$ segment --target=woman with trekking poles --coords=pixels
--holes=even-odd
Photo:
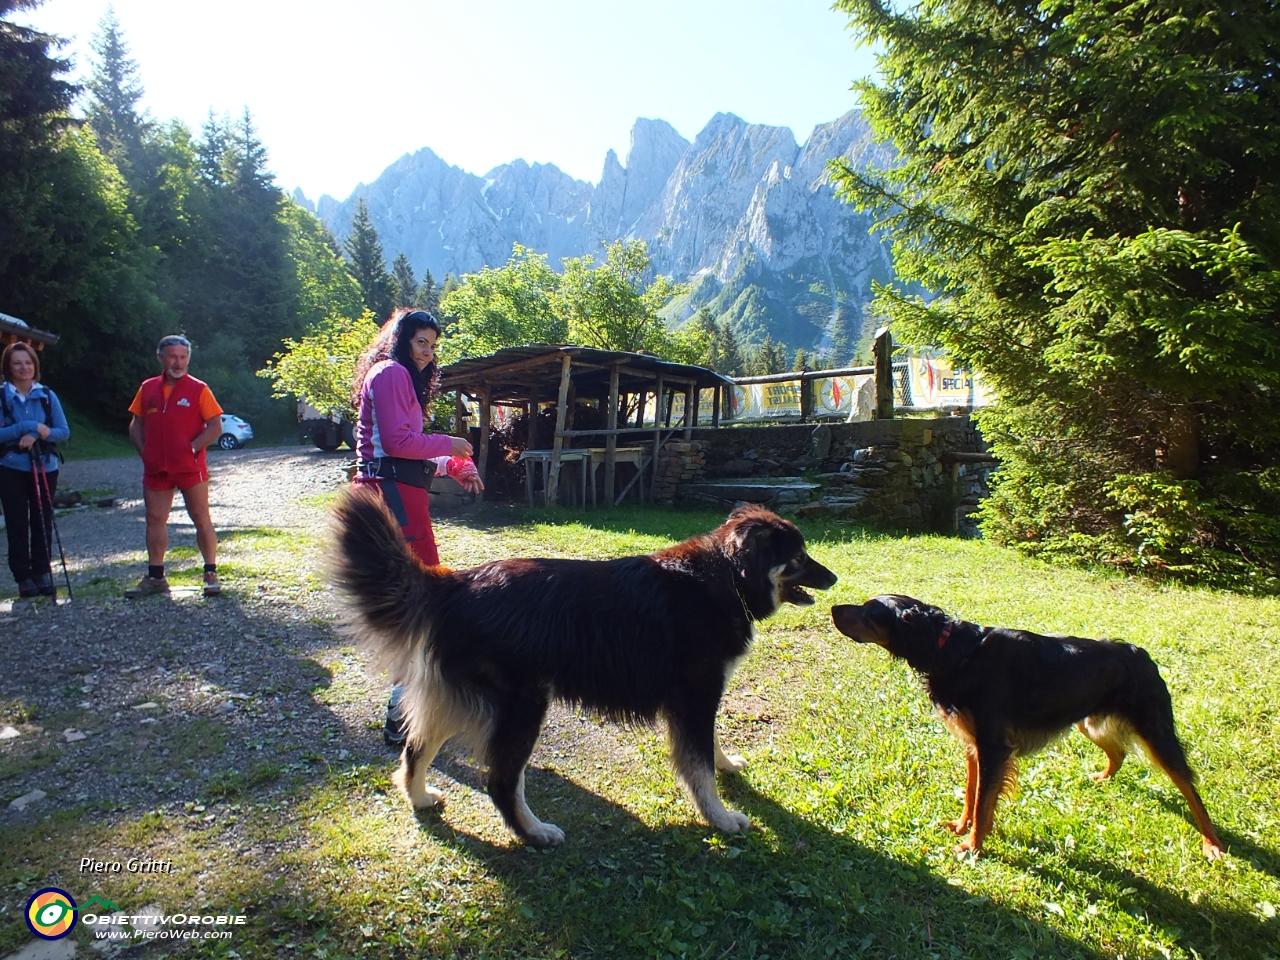
[[[51,564],[54,512],[52,498],[57,486],[59,463],[56,444],[70,438],[69,427],[57,395],[40,383],[40,365],[36,351],[27,343],[15,342],[4,349],[0,366],[4,378],[0,388],[0,502],[5,518],[10,570],[18,584],[20,597],[56,596]]]

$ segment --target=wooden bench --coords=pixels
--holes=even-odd
[[[525,463],[527,500],[530,508],[534,506],[533,468],[535,464],[539,466],[542,480],[542,490],[545,496],[549,467],[553,454],[553,449],[524,450],[517,459]],[[581,466],[582,482],[581,504],[585,507],[586,499],[586,480],[588,472],[586,465],[591,455],[590,450],[586,448],[568,448],[560,450],[560,464],[575,462]],[[572,487],[567,487],[571,504],[574,498]]]

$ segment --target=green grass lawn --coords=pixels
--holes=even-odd
[[[104,430],[89,420],[81,413],[63,401],[63,409],[71,431],[70,439],[58,447],[66,460],[85,460],[137,456],[125,430],[115,433]]]
[[[814,556],[837,572],[841,581],[812,608],[789,608],[760,628],[754,650],[731,683],[720,722],[722,742],[751,761],[744,774],[719,777],[725,801],[749,814],[756,827],[745,836],[721,836],[703,825],[673,781],[660,731],[611,728],[580,717],[581,739],[546,744],[529,771],[527,793],[534,812],[566,829],[565,846],[535,853],[510,839],[471,768],[451,762],[428,778],[448,793],[445,810],[416,819],[390,785],[391,758],[296,780],[282,803],[277,770],[244,770],[232,785],[236,816],[271,858],[244,858],[224,848],[217,829],[174,814],[138,814],[93,827],[64,814],[12,833],[0,856],[0,884],[31,884],[47,874],[54,850],[120,845],[170,853],[191,868],[166,877],[103,882],[104,894],[175,902],[244,903],[251,921],[245,936],[198,951],[246,956],[385,957],[1013,958],[1052,957],[1277,958],[1280,947],[1280,600],[1170,587],[1032,562],[979,541],[881,535],[842,525],[802,525]],[[1229,857],[1209,864],[1183,799],[1166,777],[1135,756],[1109,784],[1089,780],[1105,757],[1078,733],[1023,761],[1018,792],[1003,801],[982,859],[957,861],[942,821],[959,815],[964,768],[961,751],[935,719],[917,679],[881,650],[847,642],[830,624],[829,606],[885,592],[911,593],[972,621],[1135,641],[1152,652],[1170,688],[1182,738]],[[718,524],[722,514],[627,510],[542,515],[515,510],[477,520],[435,519],[443,561],[456,567],[513,555],[608,557],[654,549]],[[258,536],[257,576],[292,569],[311,546]]]

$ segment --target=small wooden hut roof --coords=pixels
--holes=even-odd
[[[647,354],[603,350],[571,345],[534,344],[501,349],[490,355],[460,360],[441,369],[442,389],[459,395],[459,421],[464,420],[461,399],[465,394],[479,400],[481,437],[489,436],[491,404],[524,405],[556,398],[557,419],[546,479],[546,503],[555,503],[565,443],[591,436],[605,436],[605,502],[613,502],[618,435],[653,432],[650,460],[656,473],[663,432],[670,417],[670,408],[665,402],[655,403],[655,423],[645,428],[638,424],[618,426],[620,393],[662,393],[664,398],[677,391],[687,394],[684,433],[689,437],[696,418],[700,389],[714,388],[713,423],[719,422],[721,387],[733,385],[731,380],[706,367],[669,362]],[[607,412],[607,425],[604,429],[569,430],[569,413],[576,399],[598,398]],[[487,475],[488,442],[481,442],[477,467],[483,481]],[[643,458],[637,462],[636,479],[640,479],[647,465]],[[531,442],[536,435],[536,418],[530,418]],[[526,475],[531,505],[533,497],[531,474]],[[593,489],[595,481],[593,465],[588,468]],[[575,450],[578,459],[589,451]]]
[[[488,387],[490,403],[525,403],[535,393],[544,400],[553,398],[561,378],[563,358],[567,355],[571,360],[573,382],[577,397],[605,399],[609,396],[611,369],[617,363],[620,391],[630,392],[651,389],[660,377],[667,387],[692,385],[699,389],[733,385],[731,380],[706,367],[665,361],[648,354],[604,350],[572,345],[532,344],[524,346],[504,348],[486,356],[463,359],[442,368],[442,389],[449,391],[460,390],[474,397]]]
[[[31,327],[25,321],[7,314],[0,313],[0,347],[6,346],[11,343],[21,341],[32,344],[37,350],[41,350],[46,345],[56,344],[60,339],[57,334]]]

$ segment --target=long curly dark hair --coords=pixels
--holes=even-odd
[[[416,396],[424,411],[440,389],[439,361],[434,357],[428,366],[420,371],[412,359],[411,342],[419,330],[430,329],[436,332],[438,341],[443,331],[439,321],[427,311],[413,308],[398,308],[383,325],[373,341],[357,360],[353,381],[352,407],[359,408],[364,383],[371,368],[380,361],[394,359],[407,369],[412,379]]]

